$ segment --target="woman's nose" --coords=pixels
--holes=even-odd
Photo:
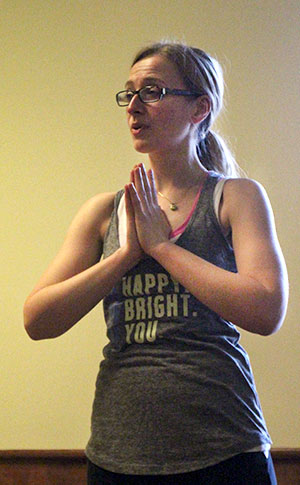
[[[132,98],[128,106],[127,107],[127,112],[130,114],[134,112],[141,112],[143,108],[144,104],[140,99],[137,93]]]

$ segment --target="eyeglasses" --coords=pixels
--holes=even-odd
[[[141,102],[146,103],[153,103],[157,102],[162,99],[165,95],[186,96],[192,96],[196,97],[200,96],[204,94],[204,92],[200,93],[194,92],[178,89],[170,89],[165,87],[161,88],[157,86],[153,85],[149,85],[135,91],[129,89],[120,91],[116,95],[116,100],[118,105],[122,107],[129,105],[132,99],[137,94]]]

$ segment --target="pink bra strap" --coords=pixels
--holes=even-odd
[[[194,200],[193,205],[190,212],[182,225],[170,232],[169,239],[176,237],[182,233],[183,233],[191,218],[194,212],[198,202],[204,183],[204,182],[206,179],[205,177],[205,179],[201,184],[199,189]]]

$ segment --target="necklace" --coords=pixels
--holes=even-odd
[[[157,191],[158,195],[164,198],[170,203],[169,207],[171,211],[175,211],[179,210],[179,208],[178,203],[172,201],[162,193],[159,191]],[[203,180],[200,179],[200,186],[198,194],[199,195],[207,176],[207,172],[206,174],[205,172]],[[188,188],[185,193],[185,197],[189,191],[194,184]],[[183,197],[180,202],[181,203],[183,199]]]
[[[174,211],[178,210],[178,206],[177,203],[173,202],[160,192],[158,190],[158,194],[162,197],[166,199],[170,204],[169,209],[170,207],[170,210]]]

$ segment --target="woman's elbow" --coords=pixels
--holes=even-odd
[[[287,292],[282,292],[274,289],[272,290],[265,290],[256,300],[254,296],[244,308],[239,321],[233,322],[245,330],[249,331],[251,333],[258,334],[262,336],[269,336],[276,333],[281,327],[285,319],[287,308]]]
[[[287,293],[282,295],[277,295],[273,298],[270,299],[269,304],[266,303],[265,308],[263,308],[262,320],[262,324],[258,333],[263,336],[268,336],[276,333],[281,327],[284,321],[286,315],[287,309]]]
[[[31,317],[30,315],[30,311],[28,307],[25,303],[23,311],[24,326],[25,330],[29,337],[33,340],[40,340],[43,338],[39,333],[37,327],[34,323],[34,321]]]
[[[43,331],[43,326],[38,315],[34,308],[31,301],[28,299],[25,303],[23,309],[23,317],[24,327],[26,332],[31,339],[36,341],[46,339],[50,337]]]
[[[46,337],[40,336],[38,332],[29,326],[25,324],[24,325],[26,332],[31,339],[35,341],[41,340],[45,338]]]
[[[276,333],[280,328],[282,326],[283,320],[284,319],[275,319],[269,320],[262,322],[262,323],[257,332],[259,335],[264,336],[269,336]]]

